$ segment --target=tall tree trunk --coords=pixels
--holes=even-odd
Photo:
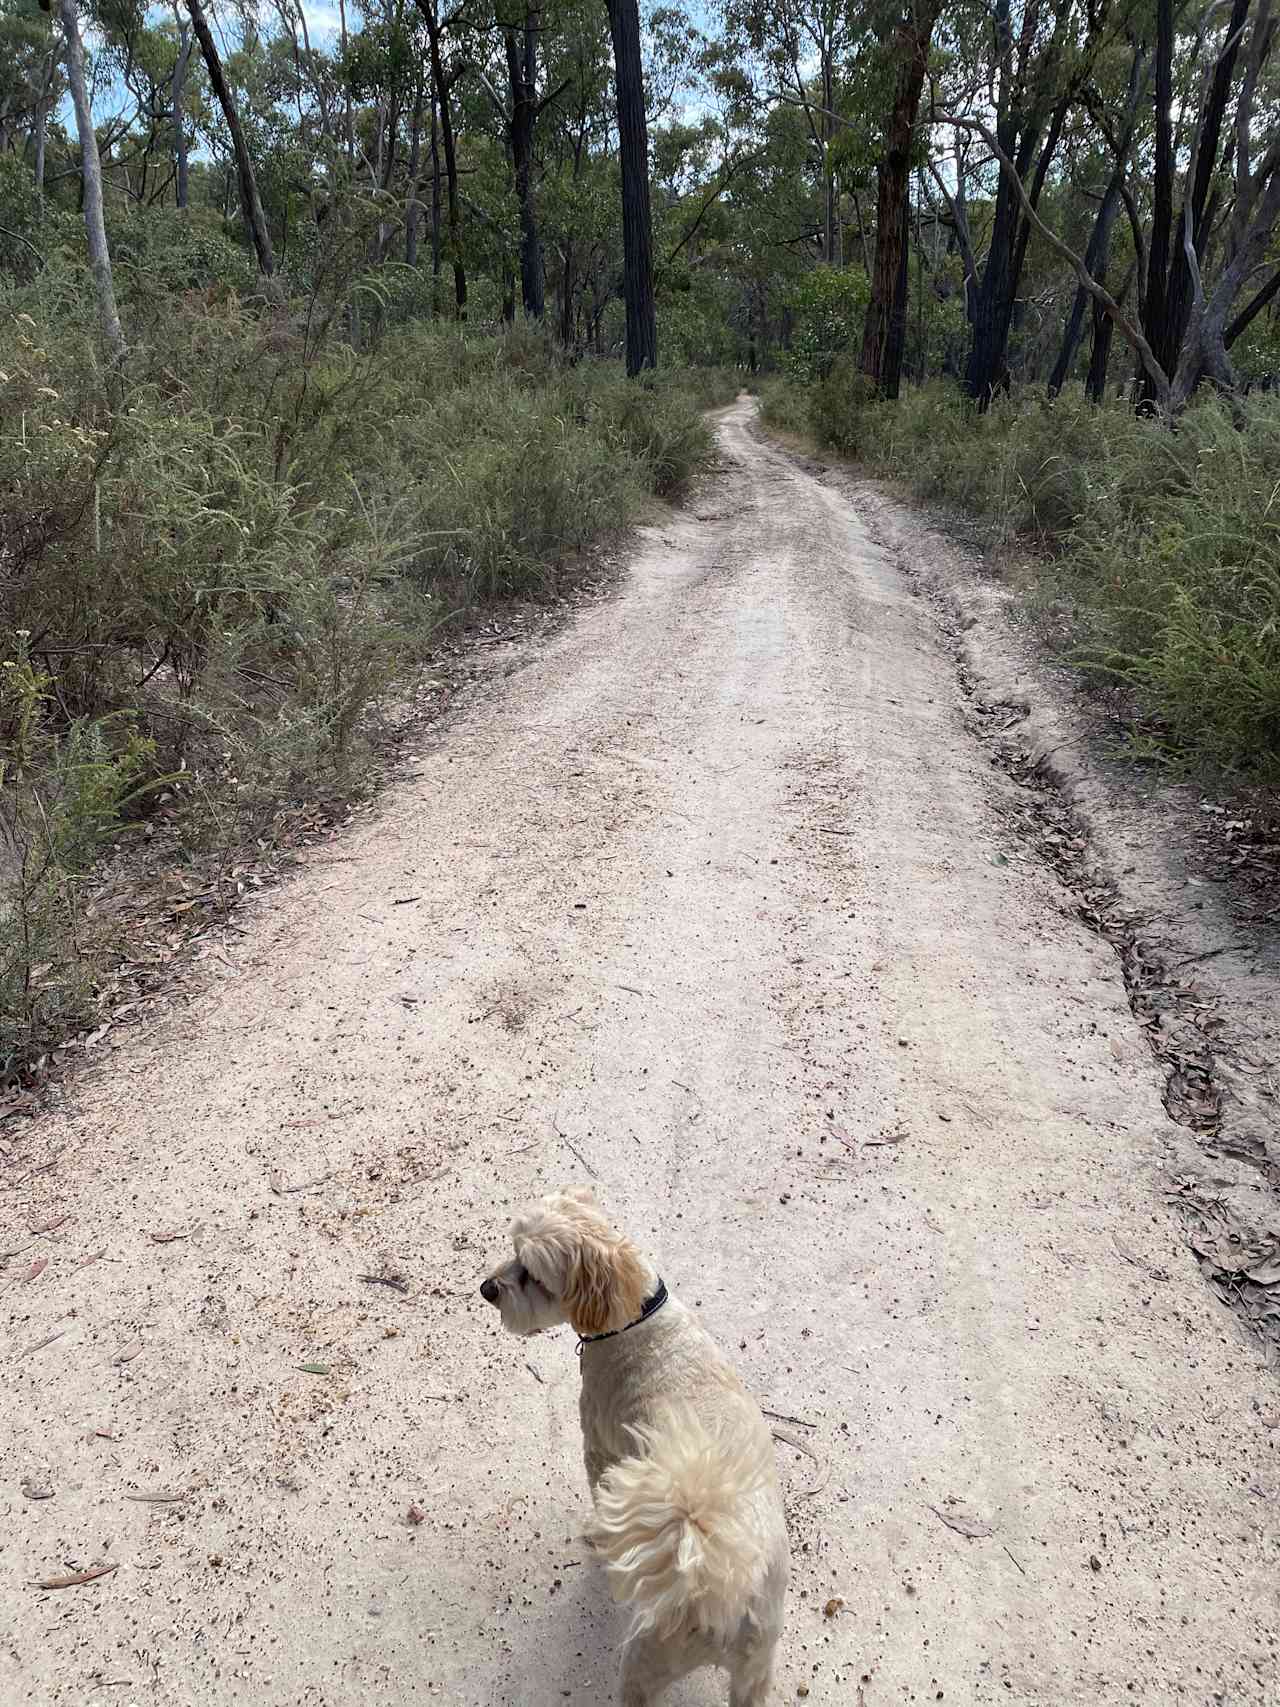
[[[39,95],[36,102],[33,123],[34,163],[33,168],[33,184],[38,200],[43,203],[47,153],[47,134],[50,109],[50,95],[56,73],[59,54],[55,51],[49,54]]]
[[[430,147],[432,170],[431,215],[432,287],[432,317],[438,317],[440,313],[440,278],[442,267],[441,214],[442,206],[437,104],[433,84],[431,99],[431,140]]]
[[[829,265],[836,265],[836,220],[835,183],[831,160],[835,121],[834,108],[834,79],[830,53],[824,48],[821,61],[821,79],[823,110],[821,117],[821,130],[823,193],[823,259]]]
[[[423,102],[423,82],[420,74],[415,86],[411,124],[408,175],[409,188],[405,216],[405,263],[416,268],[418,248],[421,130]]]
[[[259,195],[255,174],[233,95],[226,81],[217,49],[200,0],[185,0],[215,94],[221,107],[230,132],[240,192],[242,214],[249,229],[257,257],[259,272],[267,278],[274,277],[275,265],[270,235]]]
[[[563,246],[559,309],[558,336],[563,349],[570,349],[573,341],[574,321],[575,269],[576,254],[572,236],[567,236]]]
[[[344,75],[343,83],[344,91],[344,133],[349,170],[354,171],[355,145],[352,101],[349,75]],[[344,68],[348,65],[348,35],[345,0],[339,0],[340,34],[340,43]]]
[[[883,157],[877,167],[876,251],[865,321],[860,366],[882,396],[895,399],[899,396],[903,340],[893,341],[890,329],[899,278],[905,259],[912,144],[936,10],[933,0],[927,0],[920,13],[900,20],[894,30],[894,50],[898,65],[893,106],[886,131]]]
[[[1157,360],[1167,374],[1171,369],[1168,329],[1167,300],[1172,233],[1175,160],[1172,106],[1172,73],[1174,49],[1174,0],[1156,0],[1156,40],[1154,74],[1154,115],[1155,135],[1151,230],[1147,254],[1146,287],[1141,307],[1142,329]],[[1141,395],[1147,403],[1155,402],[1155,383],[1143,369]]]
[[[1194,179],[1184,187],[1183,205],[1173,233],[1165,303],[1165,337],[1168,359],[1161,359],[1167,373],[1174,371],[1192,312],[1194,286],[1183,237],[1189,223],[1196,257],[1203,260],[1214,208],[1213,185],[1218,164],[1221,135],[1237,61],[1241,34],[1252,0],[1235,0],[1226,29],[1228,43],[1215,68],[1203,112],[1196,116],[1198,131]]]
[[[1114,320],[1095,299],[1092,305],[1092,343],[1089,367],[1085,384],[1086,394],[1094,404],[1100,405],[1104,402],[1110,354],[1114,332]],[[1119,304],[1123,305],[1137,272],[1137,262],[1133,260],[1116,299]]]
[[[67,67],[81,154],[82,197],[90,266],[96,290],[101,328],[113,360],[120,363],[127,352],[115,297],[112,270],[104,220],[101,165],[86,84],[84,53],[75,0],[58,0],[58,15],[65,35]]]
[[[895,401],[899,395],[905,348],[909,298],[909,252],[910,208],[909,197],[903,197],[899,213],[900,229],[897,247],[898,269],[884,347],[884,371],[889,380],[883,395]]]
[[[191,34],[187,22],[179,16],[176,20],[178,31],[178,49],[171,80],[171,102],[176,191],[176,206],[180,209],[188,208],[189,162],[184,109],[185,82],[191,48]]]
[[[451,79],[445,75],[442,53],[442,31],[436,7],[436,0],[416,0],[427,27],[435,102],[439,118],[439,137],[444,159],[447,199],[447,214],[452,267],[455,287],[455,316],[460,321],[465,321],[467,312],[467,280],[461,253],[461,229],[457,163],[451,104]],[[433,126],[433,152],[435,145],[435,132]]]
[[[1100,203],[1085,255],[1085,268],[1099,284],[1105,285],[1112,229],[1122,201],[1129,153],[1135,127],[1146,49],[1140,44],[1135,50],[1131,67],[1124,120],[1116,146],[1116,159]],[[1113,326],[1099,304],[1080,286],[1077,290],[1065,327],[1061,347],[1048,383],[1049,396],[1057,395],[1065,384],[1077,352],[1082,333],[1086,306],[1092,305],[1093,349],[1090,365],[1090,384],[1093,380],[1100,339],[1104,342],[1101,386],[1105,389],[1105,373]]]
[[[42,101],[38,107],[35,117],[34,187],[38,199],[43,200],[46,156],[47,122],[47,105]]]
[[[1009,388],[1007,353],[1017,297],[1031,232],[1031,221],[1024,215],[1017,191],[1005,172],[1001,173],[987,262],[976,295],[972,319],[973,339],[965,377],[965,391],[984,410],[997,392]],[[1019,140],[1016,120],[997,125],[996,138],[1015,162],[1020,181],[1024,179],[1040,141],[1042,120],[1027,118]],[[1032,208],[1036,208],[1071,100],[1065,96],[1054,111],[1026,194]]]
[[[1109,319],[1082,285],[1077,289],[1064,329],[1062,342],[1048,384],[1049,396],[1056,396],[1067,381],[1082,337],[1086,308],[1093,303],[1093,342],[1096,351],[1098,339],[1098,314],[1110,325]],[[1099,206],[1085,255],[1085,267],[1098,284],[1105,285],[1112,230],[1120,203],[1119,174],[1124,169],[1120,167],[1107,186]]]
[[[1056,8],[1052,40],[1040,47],[1034,39],[1036,8],[1022,8],[1015,51],[1011,0],[996,0],[993,22],[1000,69],[994,140],[1000,155],[1010,163],[1011,171],[1001,170],[986,264],[972,304],[972,341],[965,373],[965,390],[982,410],[1009,382],[1007,354],[1016,301],[1032,226],[1026,207],[1034,213],[1069,110],[1101,40],[1101,13],[1089,12],[1086,34],[1078,46],[1072,75],[1051,113],[1043,103],[1068,45],[1068,10]]]
[[[522,306],[527,319],[542,320],[545,308],[545,274],[542,248],[538,232],[533,189],[533,146],[537,107],[537,38],[541,14],[532,5],[526,8],[522,30],[511,24],[503,30],[511,98],[510,138],[521,233],[520,258]]]
[[[615,86],[620,145],[624,258],[624,296],[626,312],[626,365],[628,377],[657,366],[656,316],[653,284],[650,191],[639,20],[637,0],[607,0],[615,62]]]

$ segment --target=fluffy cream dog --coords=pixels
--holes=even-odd
[[[788,1544],[769,1428],[725,1357],[629,1240],[611,1230],[588,1189],[554,1193],[516,1217],[510,1228],[516,1256],[482,1283],[481,1296],[500,1309],[505,1329],[526,1336],[567,1322],[579,1336],[582,1378],[580,1402],[586,1469],[595,1507],[587,1538],[604,1565],[615,1598],[631,1606],[634,1620],[621,1658],[621,1707],[648,1707],[669,1684],[701,1666],[717,1665],[731,1674],[731,1707],[762,1707],[768,1697],[774,1650],[781,1630],[788,1573]]]

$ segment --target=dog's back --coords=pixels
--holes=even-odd
[[[734,1703],[764,1701],[773,1649],[780,1630],[788,1570],[787,1540],[770,1433],[760,1412],[717,1347],[683,1307],[676,1301],[643,1330],[584,1348],[582,1415],[588,1474],[595,1500],[595,1519],[588,1536],[605,1567],[613,1594],[633,1610],[632,1646],[660,1649],[667,1666],[684,1650],[688,1663],[671,1673],[713,1662],[728,1667],[734,1678]]]

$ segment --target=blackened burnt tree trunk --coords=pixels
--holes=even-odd
[[[1099,405],[1104,401],[1110,355],[1115,326],[1115,322],[1096,299],[1092,303],[1093,328],[1090,361],[1085,383],[1086,394],[1092,402]],[[1116,294],[1116,302],[1123,307],[1137,272],[1137,260],[1131,262],[1125,278]]]
[[[258,191],[255,173],[233,94],[227,84],[218,52],[200,0],[185,0],[214,92],[222,109],[230,133],[239,187],[242,213],[253,243],[260,273],[265,277],[273,277],[275,270],[274,256],[266,219]]]
[[[423,110],[424,80],[420,69],[415,85],[410,134],[410,147],[408,167],[408,194],[405,216],[405,265],[416,268],[421,207],[419,196],[421,186],[421,135]]]
[[[545,308],[545,273],[542,247],[538,231],[534,195],[534,133],[538,112],[537,87],[537,49],[541,14],[532,5],[526,8],[522,26],[511,25],[503,28],[511,102],[510,138],[516,194],[519,208],[521,293],[524,312],[527,318],[542,320]]]
[[[1216,62],[1202,111],[1196,117],[1196,141],[1193,178],[1185,187],[1182,207],[1175,224],[1173,206],[1175,181],[1181,169],[1173,135],[1172,95],[1176,34],[1176,0],[1157,0],[1155,78],[1155,173],[1153,185],[1153,216],[1142,323],[1148,342],[1166,374],[1177,368],[1193,307],[1194,283],[1184,241],[1189,230],[1198,268],[1219,208],[1214,183],[1219,167],[1223,128],[1235,76],[1239,45],[1252,0],[1233,0],[1224,46]],[[1154,394],[1148,380],[1142,393],[1149,401]]]
[[[1105,286],[1112,231],[1120,200],[1119,184],[1113,179],[1104,192],[1084,256],[1086,269],[1098,284]],[[1065,325],[1061,346],[1048,382],[1049,396],[1056,396],[1066,383],[1078,352],[1083,332],[1086,310],[1094,301],[1081,285],[1077,290]],[[1097,323],[1095,315],[1094,325],[1096,345]]]
[[[996,394],[1009,386],[1008,345],[1032,224],[1024,215],[1016,187],[1001,173],[987,260],[973,305],[971,349],[965,377],[965,392],[984,410]],[[1050,163],[1057,147],[1069,103],[1064,97],[1055,111],[1037,158],[1037,147],[1044,132],[1043,120],[1032,115],[1021,129],[1017,117],[997,125],[997,139],[1015,161],[1019,180],[1024,181],[1036,161],[1027,193],[1032,209],[1037,206]]]
[[[1105,286],[1113,227],[1120,207],[1129,154],[1136,122],[1138,98],[1146,51],[1140,45],[1135,51],[1131,68],[1124,124],[1116,143],[1114,165],[1101,199],[1084,258],[1086,269],[1098,284]],[[1062,343],[1048,383],[1049,395],[1054,396],[1060,392],[1070,373],[1082,336],[1086,309],[1093,305],[1093,355],[1090,366],[1091,384],[1095,381],[1100,336],[1109,347],[1111,322],[1081,285],[1077,290],[1065,325]],[[1106,348],[1102,353],[1102,372],[1105,377]]]
[[[1052,31],[1047,43],[1040,40],[1041,7],[1023,7],[1015,43],[1011,0],[996,0],[993,19],[998,73],[994,140],[1017,174],[1017,184],[1002,169],[998,183],[987,260],[972,303],[972,340],[965,375],[965,391],[983,410],[1008,383],[1008,342],[1032,225],[1023,205],[1022,185],[1032,212],[1038,204],[1068,111],[1105,37],[1106,6],[1089,10],[1083,40],[1072,42],[1078,25],[1072,5],[1052,0]],[[1064,85],[1062,74],[1068,53],[1072,70]]]
[[[898,398],[906,327],[894,328],[894,310],[906,266],[909,188],[914,131],[926,71],[930,40],[937,15],[936,0],[922,0],[921,11],[900,19],[893,30],[892,47],[897,68],[893,105],[885,135],[883,156],[877,167],[876,251],[861,352],[860,368],[885,398]]]
[[[434,0],[417,0],[418,8],[427,27],[433,92],[433,161],[437,145],[435,120],[438,115],[439,146],[444,158],[447,221],[455,290],[455,316],[460,321],[467,319],[467,280],[461,252],[461,226],[457,160],[451,97],[458,72],[446,73],[442,50],[443,27]],[[438,223],[433,230],[434,243]]]
[[[620,149],[626,327],[626,368],[630,378],[657,365],[656,317],[653,286],[651,220],[647,135],[637,0],[607,0],[615,61],[615,86]]]

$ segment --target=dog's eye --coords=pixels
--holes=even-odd
[[[530,1278],[528,1270],[523,1266],[519,1269],[518,1276],[518,1284],[522,1289],[526,1286]]]

